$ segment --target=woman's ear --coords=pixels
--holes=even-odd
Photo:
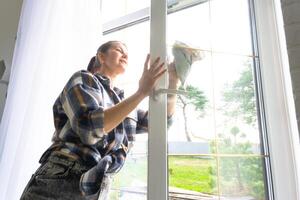
[[[105,59],[105,55],[102,53],[98,53],[97,55],[98,61],[100,64],[101,65],[104,63]]]
[[[95,57],[94,55],[94,63],[93,67],[97,67],[100,66],[99,60],[98,57],[97,53]]]

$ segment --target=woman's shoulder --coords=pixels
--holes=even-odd
[[[80,70],[73,73],[73,74],[69,80],[67,84],[68,89],[69,88],[72,87],[76,85],[84,85],[89,86],[95,88],[99,88],[101,84],[97,78],[90,72],[86,70]]]
[[[94,75],[90,72],[86,70],[81,70],[77,71],[74,73],[73,74],[71,77],[71,79],[74,78],[76,78],[84,76],[89,77],[93,77]]]

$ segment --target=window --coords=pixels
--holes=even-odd
[[[146,199],[147,193],[147,143],[148,139],[147,134],[138,134],[134,145],[129,154],[125,165],[115,178],[111,189],[111,193],[109,199],[113,200],[124,199],[134,199],[139,200]],[[117,85],[122,85],[122,87],[125,91],[125,96],[132,94],[137,88],[140,76],[136,76],[142,74],[144,60],[149,50],[149,22],[144,22],[139,24],[138,24],[119,31],[108,34],[104,36],[105,41],[108,40],[118,40],[122,41],[127,45],[129,54],[128,61],[128,68],[122,79],[118,80]],[[148,99],[146,99],[141,103],[140,108],[147,110],[148,108]]]
[[[255,199],[271,199],[265,185],[270,184],[264,170],[265,164],[265,159],[268,159],[267,148],[261,141],[263,130],[259,129],[259,124],[264,122],[259,120],[257,107],[262,101],[257,94],[255,74],[258,56],[252,47],[256,42],[251,35],[251,23],[248,0],[215,0],[204,2],[168,15],[168,22],[167,36],[170,46],[177,40],[187,43],[204,52],[205,56],[202,60],[193,63],[190,74],[185,82],[185,89],[191,95],[178,97],[176,122],[170,129],[168,134],[169,158],[169,196],[179,197],[183,199],[187,196],[192,196],[199,199],[204,198],[214,199],[220,197],[244,199],[250,198]]]
[[[184,87],[180,88],[191,95],[179,95],[174,122],[168,131],[167,143],[168,147],[168,199],[221,199],[274,199],[268,140],[268,124],[265,112],[261,72],[261,60],[258,50],[257,30],[255,25],[254,0],[169,0],[168,4],[167,29],[167,39],[166,43],[168,57],[172,60],[172,47],[176,40],[189,44],[204,53],[205,57],[199,61],[194,62]],[[105,40],[116,39],[123,41],[129,46],[129,67],[126,76],[118,82],[130,93],[136,89],[139,76],[135,75],[141,73],[146,54],[150,51],[149,47],[150,39],[149,9],[150,1],[140,1],[138,5],[129,0],[125,1],[115,1],[103,0],[102,10],[109,10],[112,5],[117,12],[111,13],[104,12],[104,28]],[[148,140],[147,134],[142,134],[137,136],[137,142],[130,155],[124,168],[117,176],[113,185],[111,199],[147,199],[147,176],[149,172],[147,168]],[[147,109],[147,99],[141,106]],[[118,9],[113,5],[120,5]]]

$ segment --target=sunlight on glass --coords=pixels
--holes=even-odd
[[[261,155],[261,145],[257,114],[255,89],[251,31],[248,6],[248,0],[216,0],[204,1],[196,5],[167,15],[167,51],[169,63],[174,59],[173,46],[178,41],[188,45],[193,49],[201,51],[204,55],[201,59],[191,62],[191,57],[187,58],[190,63],[191,68],[184,85],[180,89],[189,93],[185,96],[178,96],[173,125],[168,130],[169,199],[206,199],[213,200],[217,199],[230,200],[265,200],[265,189],[263,163],[264,155]],[[115,200],[125,200],[129,199],[142,200],[147,199],[147,134],[142,134],[137,137],[137,141],[132,149],[124,167],[115,178],[110,199]],[[103,36],[105,40],[121,40],[128,46],[129,58],[129,64],[124,76],[117,80],[117,85],[124,89],[127,96],[133,93],[137,88],[146,55],[149,51],[150,39],[149,21]],[[150,0],[103,0],[103,17],[104,23],[150,6]],[[176,6],[191,4],[197,2],[192,0],[178,1],[168,1],[173,4],[169,9],[176,9]],[[139,107],[148,110],[148,98]]]
[[[262,165],[260,138],[257,116],[255,88],[253,69],[252,43],[248,5],[248,0],[231,0],[227,1],[221,0],[212,0],[169,15],[167,23],[168,53],[170,60],[175,56],[172,50],[174,42],[179,41],[188,44],[191,49],[195,48],[204,52],[204,58],[195,62],[191,62],[190,54],[184,54],[185,58],[189,63],[191,68],[184,85],[179,89],[184,90],[189,94],[178,96],[176,113],[174,117],[174,122],[168,131],[169,175],[169,196],[171,200],[177,192],[182,194],[181,199],[188,198],[224,199],[229,200],[234,199],[245,200],[252,199],[261,200],[265,198],[264,185],[264,175]],[[255,180],[251,179],[251,173],[257,172]]]
[[[176,40],[190,44],[192,44],[201,49],[208,51],[211,49],[210,29],[209,8],[209,3],[205,3],[181,11],[170,14],[167,18],[167,45],[169,48],[173,45]]]
[[[139,200],[146,200],[147,192],[147,145],[148,143],[147,134],[140,134],[136,136],[136,141],[127,158],[124,166],[120,172],[114,177],[113,183],[109,200],[126,200],[130,199]],[[109,34],[104,37],[104,41],[116,40],[122,41],[128,48],[128,66],[124,75],[123,75],[116,81],[116,85],[125,91],[125,96],[130,96],[137,88],[139,79],[142,73],[145,59],[149,51],[149,22],[145,22],[126,29]],[[139,106],[140,109],[148,110],[148,99],[145,99]]]
[[[132,13],[150,6],[150,0],[102,0],[102,17],[103,23],[110,21],[128,14]]]
[[[248,0],[210,0],[211,13],[211,17],[212,39],[211,37],[213,51],[221,52],[234,53],[240,55],[252,55],[251,35],[249,15],[249,11]]]
[[[263,172],[262,162],[262,158],[256,157],[237,157],[235,158],[221,158],[219,166],[220,180],[220,195],[225,196],[229,199],[233,199],[246,200],[253,199],[260,200],[265,199],[264,181]]]
[[[147,137],[143,137],[146,135],[137,135],[137,141],[134,145],[129,154],[125,164],[123,168],[114,178],[113,183],[110,194],[110,200],[126,200],[130,199],[139,200],[146,200],[147,198],[147,152]]]

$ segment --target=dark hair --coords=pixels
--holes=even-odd
[[[90,61],[88,65],[87,70],[91,72],[92,70],[95,66],[95,60],[96,56],[93,56],[90,60]]]
[[[90,61],[88,65],[87,70],[91,72],[92,70],[93,69],[101,66],[101,65],[97,57],[97,54],[102,53],[106,53],[111,47],[114,43],[121,43],[125,46],[126,46],[125,44],[119,41],[115,41],[116,40],[112,41],[109,41],[105,43],[104,43],[97,49],[97,53],[96,56],[93,56]]]

